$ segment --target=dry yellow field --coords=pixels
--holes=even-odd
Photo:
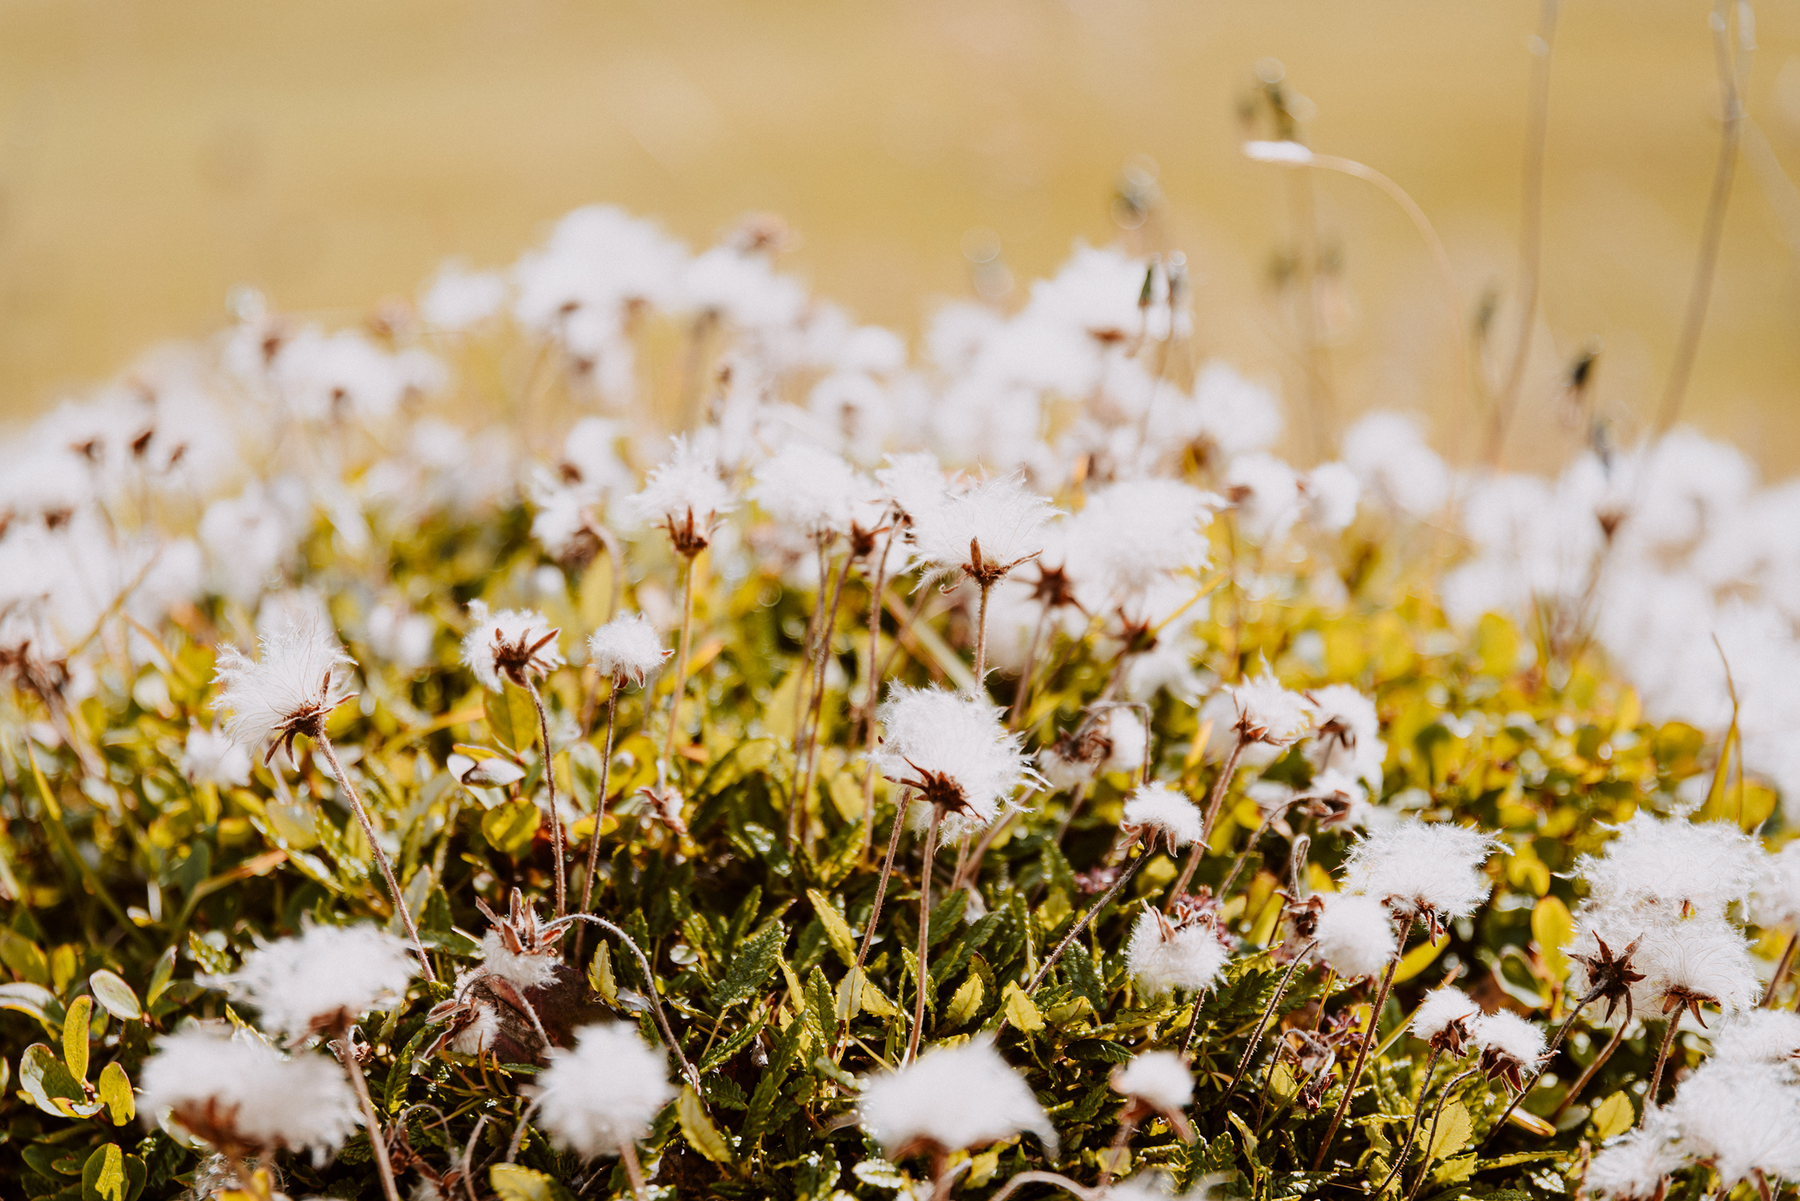
[[[1271,280],[1271,262],[1290,240],[1289,182],[1278,169],[1244,162],[1237,109],[1259,58],[1276,57],[1317,111],[1306,132],[1314,146],[1380,167],[1416,196],[1444,235],[1467,309],[1490,287],[1511,298],[1535,2],[1518,0],[1352,3],[1311,0],[921,0],[909,3],[574,2],[570,0],[158,0],[9,0],[0,6],[0,413],[19,416],[122,369],[147,343],[215,328],[229,286],[252,282],[284,307],[349,321],[384,297],[409,293],[444,255],[502,264],[567,208],[602,199],[658,215],[690,241],[706,241],[751,209],[782,213],[803,238],[789,265],[864,316],[916,330],[934,298],[971,293],[964,232],[991,228],[1017,279],[1051,270],[1076,238],[1111,240],[1110,191],[1126,161],[1154,160],[1166,200],[1160,236],[1194,263],[1200,348],[1297,387],[1296,346]],[[1555,43],[1546,204],[1543,322],[1514,461],[1542,460],[1568,441],[1553,420],[1558,368],[1590,337],[1601,338],[1600,401],[1627,431],[1654,407],[1688,288],[1718,136],[1718,97],[1705,2],[1578,0],[1566,6]],[[1707,430],[1737,438],[1775,472],[1800,462],[1800,7],[1764,1],[1760,10],[1747,139],[1688,412]],[[1429,259],[1402,213],[1364,183],[1319,178],[1320,224],[1344,266],[1330,359],[1336,401],[1347,414],[1378,404],[1428,410],[1442,425],[1458,417],[1452,350]]]

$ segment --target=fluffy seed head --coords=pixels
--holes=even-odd
[[[915,552],[933,577],[965,573],[982,586],[992,585],[1014,567],[1040,553],[1045,547],[1044,525],[1056,511],[1048,499],[1027,490],[1019,476],[1006,476],[976,485],[921,514],[912,514]]]
[[[1283,688],[1271,673],[1228,687],[1238,715],[1237,729],[1250,740],[1277,746],[1289,745],[1307,733],[1312,727],[1312,710],[1303,695]]]
[[[1191,1071],[1179,1055],[1171,1051],[1147,1051],[1139,1054],[1126,1064],[1114,1069],[1111,1078],[1112,1089],[1123,1095],[1142,1100],[1159,1112],[1180,1112],[1192,1101],[1193,1079]]]
[[[225,729],[231,739],[254,752],[264,752],[265,760],[284,744],[291,750],[292,739],[300,734],[315,738],[322,735],[327,715],[347,698],[349,671],[354,665],[335,636],[315,612],[283,612],[267,635],[259,639],[261,659],[253,660],[229,644],[220,648],[216,666],[214,707],[229,714]]]
[[[1491,1077],[1506,1076],[1515,1088],[1523,1087],[1518,1075],[1534,1068],[1545,1053],[1546,1038],[1542,1029],[1510,1011],[1502,1010],[1492,1014],[1483,1014],[1470,1021],[1471,1037],[1482,1053],[1481,1065]]]
[[[673,448],[669,459],[649,473],[643,489],[627,501],[627,511],[640,523],[662,527],[667,532],[677,552],[691,557],[708,546],[716,520],[733,509],[732,493],[721,477],[717,457],[679,435],[672,440]]]
[[[1695,823],[1684,819],[1662,819],[1641,810],[1620,827],[1617,835],[1598,856],[1582,856],[1575,868],[1588,885],[1590,902],[1606,906],[1649,905],[1721,913],[1734,901],[1746,898],[1759,882],[1760,855],[1756,842],[1730,822]]]
[[[1463,1041],[1468,1037],[1470,1022],[1482,1014],[1481,1006],[1460,989],[1447,985],[1430,991],[1422,1001],[1412,1021],[1411,1031],[1414,1037],[1459,1054]]]
[[[646,1135],[659,1110],[675,1095],[664,1054],[644,1042],[637,1032],[627,1025],[610,1023],[586,1026],[577,1032],[573,1050],[553,1048],[548,1052],[549,1066],[527,1090],[535,1103],[539,1121],[559,1146],[589,1159],[619,1153],[622,1147]]]
[[[249,953],[239,970],[225,976],[199,978],[203,986],[222,989],[259,1010],[261,1028],[294,1044],[317,1034],[334,1034],[373,1010],[389,1010],[402,1000],[417,965],[406,943],[371,924],[342,927],[308,926],[301,935],[275,942]]]
[[[1397,916],[1418,916],[1437,930],[1444,922],[1472,915],[1490,893],[1490,885],[1480,870],[1497,845],[1496,840],[1474,828],[1411,821],[1365,835],[1351,849],[1345,865],[1345,890],[1374,896],[1387,903]]]
[[[1686,1157],[1678,1145],[1676,1125],[1665,1110],[1652,1111],[1644,1126],[1611,1140],[1590,1162],[1583,1185],[1585,1194],[1621,1201],[1647,1201],[1657,1195],[1665,1178],[1686,1163]]]
[[[859,507],[870,496],[873,486],[841,457],[806,442],[791,442],[757,467],[751,497],[774,520],[815,540],[848,532]]]
[[[1230,956],[1208,925],[1201,923],[1175,925],[1156,910],[1145,910],[1134,925],[1126,951],[1128,969],[1146,997],[1157,997],[1174,990],[1201,991],[1214,985]]]
[[[289,1058],[252,1035],[216,1026],[196,1026],[157,1038],[157,1051],[142,1068],[140,1109],[150,1123],[164,1111],[191,1134],[217,1148],[242,1154],[309,1149],[316,1155],[337,1149],[357,1127],[360,1115],[352,1086],[337,1063],[321,1055],[306,1053]]]
[[[1785,1066],[1800,1081],[1800,1015],[1788,1010],[1754,1008],[1740,1012],[1721,1024],[1712,1037],[1713,1058],[1718,1061]]]
[[[1756,924],[1768,927],[1800,924],[1800,838],[1786,843],[1779,851],[1765,859],[1752,898],[1751,912]]]
[[[918,790],[921,800],[943,812],[945,837],[952,840],[988,826],[1015,791],[1033,777],[1016,736],[1006,730],[999,711],[986,701],[938,688],[911,689],[896,683],[876,714],[884,730],[876,764],[891,782]]]
[[[1379,976],[1398,952],[1392,918],[1386,907],[1373,897],[1350,894],[1328,894],[1323,896],[1314,931],[1319,956],[1345,979]]]
[[[1678,1147],[1690,1157],[1710,1161],[1727,1187],[1758,1171],[1771,1180],[1800,1177],[1800,1092],[1784,1068],[1715,1060],[1705,1062],[1682,1083],[1668,1110],[1679,1133]]]
[[[523,688],[530,678],[541,678],[562,665],[564,661],[557,643],[558,630],[550,626],[541,613],[525,610],[508,610],[493,614],[483,601],[470,602],[469,609],[475,623],[463,641],[462,659],[484,687],[498,691],[506,679]]]
[[[1138,832],[1150,848],[1161,838],[1172,851],[1201,840],[1204,821],[1201,811],[1190,799],[1176,789],[1165,784],[1153,783],[1135,788],[1125,802],[1122,826],[1125,830]]]
[[[984,1038],[960,1045],[928,1049],[907,1067],[866,1078],[859,1109],[862,1128],[881,1145],[892,1160],[923,1151],[951,1152],[978,1147],[1023,1132],[1035,1133],[1053,1159],[1059,1146],[1056,1131],[1024,1080]]]
[[[588,640],[589,661],[601,674],[618,679],[630,679],[642,686],[647,675],[661,665],[672,652],[663,646],[661,636],[651,622],[640,613],[619,614],[595,631]]]
[[[1307,757],[1316,771],[1335,768],[1362,779],[1373,790],[1380,791],[1387,744],[1380,738],[1379,718],[1373,701],[1351,685],[1335,684],[1311,690],[1306,694],[1315,709],[1314,730],[1306,748]]]
[[[248,783],[252,770],[251,760],[243,747],[226,735],[215,729],[203,729],[196,725],[191,729],[186,739],[180,765],[182,773],[191,783],[209,782],[221,787],[240,787]]]

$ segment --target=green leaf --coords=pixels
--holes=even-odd
[[[56,1003],[55,996],[47,988],[26,981],[0,985],[0,1009],[8,1009],[27,1014],[46,1024],[51,1025],[50,1013]]]
[[[19,1071],[21,1088],[40,1110],[58,1117],[67,1117],[66,1111],[55,1103],[58,1098],[71,1100],[85,1097],[85,1091],[47,1045],[39,1043],[28,1047],[21,1057]]]
[[[28,982],[47,987],[52,983],[48,960],[41,948],[34,942],[12,930],[0,928],[0,961]]]
[[[122,1021],[133,1021],[142,1019],[142,1011],[134,991],[121,977],[106,969],[100,969],[90,975],[89,984],[94,997],[104,1009]]]
[[[1592,1116],[1596,1139],[1603,1141],[1623,1132],[1635,1123],[1635,1113],[1630,1097],[1622,1090],[1608,1097],[1594,1109]]]
[[[70,1074],[78,1081],[85,1081],[89,1060],[89,1027],[93,1006],[93,998],[84,995],[75,999],[70,1005],[62,1027],[62,1044],[65,1063]]]
[[[1015,981],[1008,981],[1002,992],[1005,1014],[1009,1023],[1023,1033],[1032,1033],[1044,1028],[1044,1021],[1037,1007],[1032,1000]]]
[[[682,1088],[677,1101],[678,1119],[684,1138],[693,1149],[712,1162],[727,1165],[733,1161],[730,1148],[710,1118],[701,1099],[690,1084]]]
[[[849,967],[855,964],[858,949],[858,942],[851,928],[826,897],[815,889],[807,889],[807,896],[825,930],[828,942],[845,966]]]
[[[123,1126],[135,1116],[135,1099],[127,1073],[121,1064],[115,1061],[106,1065],[99,1075],[97,1092],[100,1100],[107,1108],[110,1119],[115,1126]]]
[[[499,690],[487,690],[484,694],[484,715],[490,731],[499,742],[515,752],[522,751],[534,744],[538,732],[536,711],[528,696],[521,690],[504,682]]]
[[[613,972],[609,944],[602,938],[597,944],[588,977],[590,985],[603,999],[607,1004],[615,1009],[619,1007],[617,983]]]
[[[81,1201],[126,1201],[127,1187],[123,1153],[119,1147],[109,1143],[95,1150],[86,1160],[81,1173]]]
[[[150,980],[146,995],[146,1003],[153,1006],[167,988],[172,980],[177,957],[177,947],[170,945],[159,958]]]
[[[943,1021],[946,1029],[954,1029],[963,1025],[972,1019],[981,1006],[984,990],[979,976],[972,973],[956,991],[943,1015]]]
[[[739,945],[712,997],[713,1005],[722,1011],[731,1005],[748,999],[760,991],[764,983],[776,970],[782,947],[786,940],[787,931],[780,922],[771,922]]]
[[[1426,1157],[1428,1161],[1438,1160],[1454,1154],[1467,1143],[1473,1132],[1473,1123],[1469,1110],[1459,1101],[1453,1101],[1444,1107],[1440,1117]]]
[[[496,1164],[490,1170],[490,1184],[501,1201],[571,1201],[572,1194],[548,1174],[513,1164]]]
[[[501,804],[483,814],[481,821],[482,834],[493,848],[515,859],[520,858],[530,847],[540,823],[540,812],[533,802],[522,799]]]

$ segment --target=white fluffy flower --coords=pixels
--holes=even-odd
[[[1312,728],[1312,710],[1304,696],[1282,687],[1272,674],[1266,673],[1228,688],[1237,712],[1237,728],[1251,740],[1278,746],[1289,745],[1304,735]]]
[[[1174,925],[1156,910],[1146,910],[1135,923],[1126,950],[1128,968],[1145,997],[1156,997],[1177,989],[1192,991],[1204,990],[1214,985],[1230,957],[1209,926],[1202,924]]]
[[[156,1052],[144,1065],[140,1076],[141,1108],[148,1116],[167,1112],[192,1135],[214,1146],[249,1154],[280,1149],[324,1151],[336,1150],[357,1127],[360,1114],[351,1084],[337,1063],[317,1053],[286,1057],[256,1037],[215,1026],[194,1026],[159,1038]]]
[[[1643,977],[1631,985],[1631,1005],[1636,1014],[1648,1016],[1661,1012],[1666,1003],[1711,1003],[1728,1013],[1754,1006],[1761,990],[1747,943],[1741,932],[1725,918],[1699,913],[1688,919],[1659,905],[1603,906],[1588,903],[1578,914],[1577,935],[1569,951],[1578,955],[1593,955],[1603,940],[1616,958],[1634,941],[1637,945],[1630,964]],[[1584,966],[1577,962],[1572,980],[1583,992],[1591,985]]]
[[[1385,906],[1373,897],[1349,894],[1325,894],[1314,932],[1319,956],[1345,979],[1380,976],[1398,953],[1392,918]]]
[[[659,1110],[675,1095],[664,1053],[646,1044],[635,1030],[625,1024],[589,1025],[577,1031],[575,1049],[550,1048],[547,1068],[526,1091],[534,1100],[539,1122],[560,1146],[588,1159],[619,1154],[621,1148],[646,1135]]]
[[[506,303],[508,288],[506,280],[500,273],[472,271],[460,260],[449,260],[442,264],[429,287],[420,298],[419,311],[424,320],[435,328],[448,332],[460,332],[491,317]]]
[[[911,689],[896,683],[876,714],[884,731],[876,762],[885,776],[895,784],[916,789],[925,803],[936,806],[944,815],[944,837],[953,841],[992,822],[1005,802],[1032,777],[1017,736],[1006,731],[1000,711],[985,700],[937,688]]]
[[[1481,870],[1497,844],[1493,837],[1478,830],[1454,825],[1410,821],[1365,835],[1351,849],[1345,864],[1346,890],[1371,895],[1387,903],[1398,916],[1413,915],[1435,925],[1473,914],[1490,893],[1490,885]]]
[[[1681,819],[1660,819],[1641,810],[1625,823],[1599,856],[1582,856],[1575,868],[1588,884],[1590,901],[1596,904],[1618,906],[1647,903],[1679,909],[1687,905],[1707,913],[1721,913],[1734,901],[1745,898],[1758,883],[1760,853],[1755,841],[1729,822],[1696,823]]]
[[[1306,747],[1307,758],[1317,772],[1334,767],[1361,778],[1376,792],[1381,788],[1387,748],[1380,736],[1379,718],[1373,701],[1351,685],[1336,684],[1310,690],[1306,695],[1315,709],[1314,729]]]
[[[1070,790],[1107,772],[1136,772],[1143,764],[1146,751],[1147,729],[1134,707],[1119,705],[1105,709],[1077,730],[1039,753],[1039,764],[1052,789]]]
[[[1712,1036],[1713,1057],[1716,1061],[1755,1064],[1784,1065],[1790,1072],[1800,1074],[1800,1015],[1788,1010],[1755,1008],[1740,1012],[1722,1023]],[[1796,1082],[1800,1084],[1800,1075],[1796,1075]]]
[[[1301,479],[1291,466],[1267,453],[1255,452],[1236,457],[1230,462],[1226,475],[1225,495],[1234,505],[1238,527],[1249,540],[1260,545],[1281,539],[1303,513]]]
[[[525,610],[508,610],[493,614],[481,600],[470,602],[469,611],[475,621],[462,644],[463,661],[486,689],[499,690],[508,678],[523,688],[528,677],[541,677],[561,666],[564,660],[557,644],[558,632],[541,613]]]
[[[331,630],[315,615],[286,613],[260,641],[261,659],[254,661],[232,646],[221,646],[217,659],[215,708],[229,713],[225,731],[233,740],[251,750],[273,754],[276,744],[300,734],[316,737],[323,732],[326,716],[348,697],[347,682],[352,662]]]
[[[1045,526],[1055,511],[1048,499],[1026,489],[1019,476],[1006,476],[977,485],[920,514],[912,514],[916,554],[934,577],[963,572],[985,585],[993,583],[1010,569],[1044,550]]]
[[[806,442],[791,442],[757,467],[751,496],[763,510],[783,526],[815,539],[848,532],[859,508],[873,492],[872,485],[839,456]]]
[[[1784,926],[1800,924],[1800,838],[1786,843],[1780,850],[1764,859],[1761,872],[1753,893],[1751,911],[1756,924],[1767,927]]]
[[[191,728],[185,742],[180,766],[183,776],[193,783],[211,783],[219,787],[240,787],[248,783],[252,770],[252,764],[248,754],[242,746],[228,736],[215,729],[203,729],[197,726]]]
[[[374,1010],[389,1010],[402,1001],[417,965],[406,943],[373,925],[338,927],[309,925],[300,936],[275,941],[248,954],[239,970],[223,976],[199,978],[204,986],[226,990],[234,998],[258,1009],[261,1028],[294,1044],[315,1034],[335,1032]]]
[[[1668,1110],[1679,1132],[1679,1148],[1691,1157],[1710,1161],[1727,1188],[1758,1170],[1771,1180],[1800,1178],[1800,1093],[1783,1068],[1715,1060],[1706,1062],[1681,1084]]]
[[[526,947],[519,950],[512,949],[504,935],[498,929],[490,929],[482,938],[482,958],[484,967],[487,972],[509,982],[521,991],[548,986],[554,982],[556,977],[555,969],[560,961],[554,951],[547,953]]]
[[[1057,1133],[1022,1076],[1012,1069],[985,1038],[960,1045],[928,1049],[907,1067],[867,1077],[859,1105],[861,1126],[894,1159],[923,1150],[951,1152],[974,1148],[1028,1131],[1036,1134],[1054,1160],[1058,1145]]]
[[[1610,1141],[1590,1162],[1583,1185],[1584,1193],[1617,1201],[1646,1201],[1659,1195],[1664,1178],[1686,1164],[1686,1156],[1678,1146],[1676,1125],[1666,1110],[1653,1110],[1642,1128],[1633,1130]]]
[[[1525,1067],[1535,1066],[1545,1053],[1546,1039],[1543,1029],[1505,1009],[1491,1014],[1483,1014],[1470,1021],[1471,1037],[1485,1056],[1495,1056]]]
[[[1138,593],[1171,574],[1186,569],[1199,570],[1208,564],[1209,545],[1205,531],[1218,498],[1173,479],[1140,479],[1118,483],[1091,493],[1085,506],[1067,522],[1064,567],[1095,607],[1107,608]]]
[[[1115,1069],[1111,1076],[1111,1085],[1116,1092],[1129,1097],[1140,1099],[1159,1111],[1181,1111],[1192,1101],[1194,1083],[1191,1071],[1180,1056],[1173,1051],[1153,1051],[1140,1052],[1129,1063]]]
[[[709,543],[714,523],[733,508],[732,492],[722,478],[716,457],[698,444],[676,436],[670,458],[650,472],[642,490],[627,501],[627,509],[640,523],[664,527],[679,553],[695,554]]]
[[[1362,485],[1350,467],[1340,462],[1328,462],[1315,468],[1303,477],[1300,484],[1306,520],[1317,529],[1329,533],[1340,533],[1354,520]]]
[[[672,652],[663,645],[662,637],[651,622],[640,613],[618,615],[595,631],[588,640],[589,662],[604,676],[630,679],[642,685],[648,673],[660,666]]]
[[[1129,794],[1124,805],[1123,828],[1141,832],[1150,847],[1154,847],[1159,837],[1173,850],[1197,842],[1202,838],[1204,821],[1201,811],[1186,795],[1165,784],[1155,783],[1140,786]]]
[[[1410,1029],[1413,1036],[1427,1042],[1441,1039],[1453,1024],[1459,1023],[1466,1031],[1471,1021],[1483,1014],[1480,1006],[1468,994],[1453,986],[1446,985],[1430,991],[1423,999],[1413,1018]]]

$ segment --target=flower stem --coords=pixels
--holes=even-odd
[[[1655,1066],[1646,1091],[1644,1109],[1640,1119],[1640,1128],[1645,1124],[1651,1111],[1658,1106],[1657,1100],[1661,1081],[1674,1038],[1678,1030],[1682,1011],[1678,1009],[1668,1019],[1666,1032],[1661,1044]]]
[[[1436,1132],[1441,1114],[1447,1101],[1460,1083],[1478,1073],[1479,1068],[1473,1068],[1458,1075],[1445,1086],[1434,1109],[1432,1121],[1426,1142],[1424,1157],[1419,1173],[1407,1194],[1406,1201],[1410,1201],[1420,1188],[1429,1172],[1431,1160],[1431,1149],[1435,1141]]]
[[[1010,1179],[1004,1187],[992,1197],[990,1201],[1004,1201],[1025,1185],[1033,1183],[1042,1183],[1055,1185],[1083,1201],[1089,1201],[1099,1194],[1097,1189],[1091,1189],[1057,1173],[1037,1170],[1031,1170],[1019,1173]]]
[[[1250,741],[1241,730],[1213,785],[1209,798],[1201,838],[1192,845],[1180,875],[1168,894],[1163,907],[1165,913],[1170,912],[1178,898],[1184,895],[1201,858],[1207,848],[1232,777],[1242,753]]]
[[[386,1201],[399,1201],[393,1170],[381,1124],[374,1110],[365,1077],[352,1045],[353,1026],[330,1043],[348,1074],[359,1102],[382,1188]]]
[[[1600,1068],[1606,1063],[1622,1042],[1628,1021],[1619,1024],[1613,1036],[1592,1063],[1587,1067],[1570,1088],[1551,1115],[1553,1124],[1564,1110],[1573,1103]]]
[[[1297,953],[1267,1005],[1242,1054],[1224,1094],[1226,1098],[1230,1097],[1245,1074],[1285,992],[1299,968],[1316,945],[1314,941],[1309,943]],[[1201,999],[1197,997],[1182,1049],[1184,1055],[1188,1052],[1197,1022]]]
[[[1796,944],[1800,942],[1800,931],[1789,939],[1761,1002],[1762,1008],[1774,1008],[1777,993],[1790,971],[1796,950]]]
[[[683,575],[683,607],[676,668],[673,684],[668,730],[658,767],[659,783],[666,783],[680,724],[680,711],[685,689],[690,650],[692,618],[695,555],[685,555]]]
[[[1344,1092],[1334,1113],[1325,1136],[1313,1161],[1311,1170],[1318,1171],[1322,1168],[1342,1121],[1348,1110],[1357,1084],[1376,1036],[1382,1011],[1389,993],[1398,964],[1405,950],[1405,944],[1415,920],[1410,914],[1403,923],[1396,945],[1396,950],[1384,973],[1372,1007],[1368,1026],[1360,1043],[1357,1057],[1345,1085]]]
[[[602,759],[602,769],[597,792],[593,831],[591,835],[586,875],[584,879],[581,907],[583,913],[590,911],[594,881],[597,873],[601,827],[605,815],[616,724],[616,707],[618,695],[623,683],[623,675],[614,675],[607,703],[607,722]],[[585,938],[585,925],[577,930],[575,949],[575,961],[580,964]]]
[[[974,683],[972,691],[979,697],[985,687],[987,618],[992,583],[980,583],[977,637],[974,662]]]
[[[852,557],[847,553],[834,582],[827,614],[819,632],[810,709],[805,738],[803,779],[795,801],[800,844],[805,845],[808,836],[810,800],[817,774],[826,668],[842,596]]]
[[[1442,1053],[1438,1046],[1433,1045],[1422,1077],[1418,1099],[1415,1103],[1415,1111],[1403,1144],[1399,1150],[1389,1173],[1374,1191],[1377,1195],[1385,1193],[1388,1187],[1403,1169],[1423,1119],[1424,1098],[1429,1088],[1431,1079]]]
[[[620,1157],[636,1201],[647,1201],[646,1187],[642,1169],[637,1157],[632,1140],[622,1140],[620,1144]]]
[[[650,962],[642,950],[626,931],[612,922],[594,915],[584,913],[569,915],[568,920],[579,920],[593,923],[614,934],[631,950],[639,963],[651,1001],[654,1015],[666,1044],[679,1063],[682,1076],[698,1089],[701,1081],[699,1073],[687,1058],[666,1017]]]
[[[1035,627],[1008,720],[1008,728],[1016,731],[1021,720],[1028,711],[1030,694],[1034,681],[1036,660],[1052,610],[1050,604],[1045,604]]]
[[[382,873],[396,909],[413,944],[426,980],[434,984],[437,978],[412,916],[394,876],[390,861],[377,839],[370,818],[354,785],[340,763],[330,739],[321,732],[315,742],[324,755],[361,825],[372,853]]]
[[[865,722],[864,833],[861,859],[865,862],[872,847],[872,834],[875,820],[874,789],[877,772],[874,755],[878,739],[876,732],[876,713],[879,697],[880,672],[878,667],[882,598],[885,587],[885,570],[898,522],[890,528],[878,562],[870,597],[869,622],[869,660]]]
[[[860,1004],[862,973],[874,937],[903,829],[905,815],[910,803],[910,792],[901,797],[897,805],[889,843],[879,878],[872,906],[851,975],[852,980],[851,1009]],[[849,1018],[845,1016],[842,1024],[847,1026]]]
[[[543,756],[544,774],[555,861],[555,882],[556,916],[560,918],[566,914],[566,850],[563,827],[556,801],[554,757],[549,735],[546,708],[536,683],[527,675],[525,679],[527,692],[536,710]]]
[[[917,990],[914,1021],[903,1065],[911,1062],[915,1059],[922,1035],[922,1027],[925,1014],[928,983],[927,961],[928,957],[931,879],[942,813],[934,804],[925,836],[921,874],[918,949],[916,970]]]

